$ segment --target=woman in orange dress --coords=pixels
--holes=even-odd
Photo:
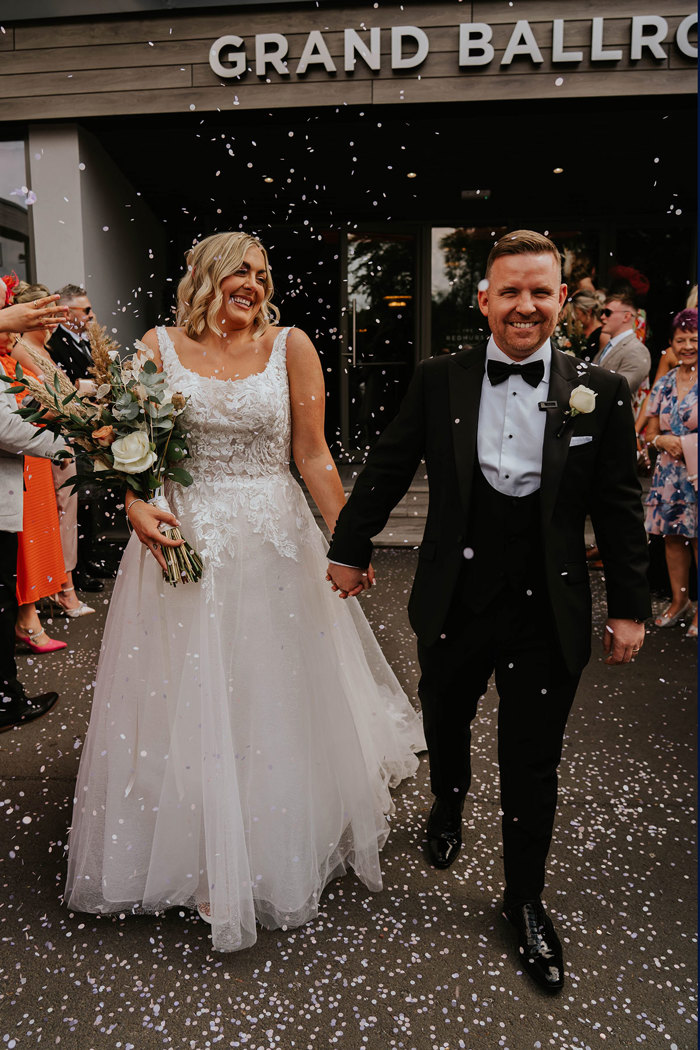
[[[35,653],[47,653],[66,648],[66,643],[49,637],[41,624],[35,603],[42,598],[54,594],[66,580],[60,537],[58,514],[50,461],[32,456],[24,456],[24,479],[23,530],[18,536],[17,596],[19,608],[15,632],[18,642],[24,643]],[[14,377],[17,362],[8,354],[17,337],[12,333],[0,333],[0,352],[5,373]],[[19,403],[24,395],[20,394],[16,396]]]

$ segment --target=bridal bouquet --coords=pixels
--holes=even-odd
[[[76,457],[76,476],[69,481],[74,490],[87,482],[113,485],[115,481],[124,483],[146,500],[170,512],[164,493],[164,481],[169,480],[186,486],[192,484],[192,476],[180,465],[188,456],[187,437],[180,418],[187,402],[183,395],[170,389],[165,375],[157,370],[151,350],[138,340],[135,345],[137,353],[121,359],[118,346],[107,336],[105,328],[94,323],[88,328],[93,364],[91,370],[95,389],[82,395],[59,368],[38,351],[22,343],[41,378],[28,375],[17,364],[15,378],[0,376],[9,386],[8,393],[28,392],[35,403],[15,410],[27,421],[40,423],[81,448],[83,455]],[[163,572],[165,580],[172,585],[200,580],[203,564],[200,556],[186,541],[178,547],[162,547],[168,569]],[[175,539],[182,539],[179,528],[161,525],[162,534]]]

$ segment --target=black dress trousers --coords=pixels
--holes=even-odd
[[[546,859],[551,841],[557,801],[557,775],[565,727],[580,677],[567,671],[556,638],[539,537],[539,493],[519,499],[503,496],[488,485],[477,466],[473,486],[475,512],[469,526],[464,568],[441,637],[431,646],[419,645],[419,658],[422,674],[419,686],[430,763],[432,792],[441,799],[466,795],[471,783],[470,725],[493,672],[499,697],[498,742],[506,896],[512,905],[539,897],[544,887]]]
[[[14,655],[15,649],[15,627],[18,609],[16,592],[17,580],[17,567],[18,541],[16,533],[0,531],[0,703],[4,699],[17,700],[24,694],[17,678],[17,669]]]

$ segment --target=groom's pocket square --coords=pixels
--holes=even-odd
[[[573,447],[585,444],[591,442],[593,439],[592,435],[581,435],[579,436],[572,436],[570,443],[570,447]]]

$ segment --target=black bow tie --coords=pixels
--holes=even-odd
[[[509,364],[496,360],[489,359],[487,363],[487,374],[492,385],[497,385],[505,381],[510,375],[520,375],[532,388],[537,387],[544,377],[544,362],[540,360],[529,362],[522,365]]]

